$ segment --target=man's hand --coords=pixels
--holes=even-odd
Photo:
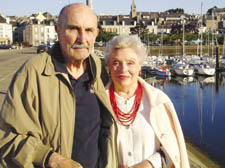
[[[119,166],[119,168],[153,168],[152,164],[148,161],[146,160],[138,164],[134,165],[130,167],[122,165]]]
[[[119,168],[128,168],[130,167],[126,166],[120,165]]]
[[[59,154],[55,152],[50,156],[48,166],[49,164],[50,168],[82,168],[82,167],[79,163],[74,161]]]

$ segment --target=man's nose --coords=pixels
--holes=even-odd
[[[85,43],[86,35],[86,34],[84,30],[80,30],[77,38],[77,41],[81,43],[81,44]]]

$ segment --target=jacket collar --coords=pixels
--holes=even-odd
[[[64,63],[64,59],[60,46],[59,42],[54,43],[56,44],[46,53],[50,56],[47,59],[45,68],[44,73],[46,75],[64,74],[68,74],[68,72],[66,68]],[[97,71],[96,65],[94,59],[92,55],[90,55],[86,60],[89,65],[91,74],[91,78],[94,80],[96,79]]]
[[[169,99],[167,95],[161,90],[152,86],[143,79],[140,77],[139,76],[138,80],[141,84],[142,87],[146,94],[148,101],[149,99],[150,107],[159,106],[157,105],[163,104],[170,101],[169,100]]]

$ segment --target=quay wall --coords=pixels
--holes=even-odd
[[[148,50],[148,55],[151,56],[170,56],[183,55],[183,47],[179,45],[180,46],[167,46],[163,45],[165,46],[147,46]],[[200,46],[194,45],[185,45],[184,50],[186,55],[195,55],[200,54],[201,51]],[[216,53],[216,46],[208,46],[204,45],[203,47],[202,45],[202,52],[203,56],[204,54],[215,55]],[[225,54],[225,46],[219,45],[218,46],[219,55],[222,56]],[[95,48],[102,51],[106,48],[104,47],[97,47]]]

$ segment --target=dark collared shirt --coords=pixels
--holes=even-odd
[[[73,88],[76,99],[75,120],[74,140],[73,145],[72,155],[72,159],[78,162],[85,168],[96,168],[97,166],[98,158],[99,154],[98,141],[101,121],[100,116],[100,109],[98,100],[96,96],[93,92],[91,88],[91,83],[93,79],[93,76],[91,72],[90,67],[89,59],[86,59],[87,63],[87,67],[85,73],[78,79],[74,79],[68,72],[64,64],[57,61],[53,60],[57,71],[69,74],[70,81]]]

